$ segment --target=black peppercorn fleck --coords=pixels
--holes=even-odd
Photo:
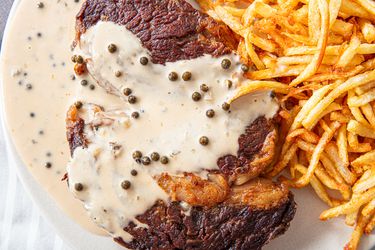
[[[74,104],[77,109],[81,109],[83,105],[84,104],[80,101],[76,101],[78,102],[74,102],[76,103]]]
[[[88,85],[88,81],[86,80],[82,80],[81,83],[82,86],[87,86]]]
[[[233,83],[231,80],[225,80],[225,85],[226,85],[228,89],[232,87]]]
[[[222,105],[222,109],[226,111],[228,111],[230,108],[230,104],[229,104],[226,102],[225,101]]]
[[[201,94],[198,92],[194,92],[192,95],[192,99],[195,101],[199,101],[201,98]]]
[[[205,84],[201,84],[203,85],[200,85],[200,90],[204,92],[208,92],[209,91],[209,87]]]
[[[123,93],[125,96],[129,96],[132,92],[133,91],[129,88],[125,88],[123,91]]]
[[[183,73],[182,78],[184,81],[189,81],[190,80],[192,76],[191,72],[187,71]]]
[[[223,59],[221,63],[221,67],[224,69],[229,69],[231,65],[231,61],[228,59]]]
[[[270,97],[273,98],[277,97],[276,96],[276,95],[275,91],[271,91],[270,93]]]
[[[138,112],[134,112],[130,115],[135,119],[139,118],[139,113]]]
[[[148,63],[148,58],[146,57],[141,57],[140,60],[140,64],[143,65],[147,65]]]
[[[178,74],[176,72],[173,72],[169,73],[168,77],[170,81],[176,81],[178,78]]]
[[[131,104],[133,104],[137,102],[137,98],[135,96],[131,95],[128,97],[128,102]]]
[[[156,152],[153,152],[151,155],[151,159],[154,161],[158,161],[160,159],[160,155]]]
[[[137,176],[138,173],[137,170],[133,169],[134,170],[130,170],[132,171],[130,172],[132,176]]]
[[[142,157],[142,153],[141,152],[137,150],[138,151],[134,151],[132,155],[133,159],[140,159]]]
[[[115,53],[117,50],[117,46],[113,44],[109,44],[111,45],[108,45],[108,51],[111,53]]]
[[[78,55],[76,58],[76,63],[81,64],[85,63],[84,62],[84,60],[82,56]]]
[[[26,84],[26,88],[27,90],[31,90],[32,89],[32,85],[30,84]]]
[[[30,115],[30,117],[35,117],[35,113],[31,112]]]
[[[249,67],[247,65],[243,64],[241,66],[241,70],[244,72],[248,72],[249,71]]]
[[[199,143],[204,146],[208,145],[209,141],[208,137],[204,136],[202,136],[201,138],[200,136]]]
[[[44,3],[42,2],[38,2],[37,5],[37,7],[41,9],[42,8],[44,8]]]
[[[83,188],[83,184],[79,183],[76,183],[74,186],[75,190],[78,191],[82,191],[84,187]]]
[[[168,164],[169,160],[167,156],[163,156],[160,158],[160,162],[163,164]]]
[[[95,88],[95,85],[92,84],[88,87],[92,90],[96,89]]]
[[[122,76],[122,72],[120,71],[116,71],[115,74],[116,77],[121,77]]]
[[[45,165],[46,168],[51,168],[52,167],[52,163],[50,162],[46,162]]]
[[[147,156],[145,156],[141,158],[141,161],[143,165],[149,165],[151,163],[151,159]]]
[[[121,183],[121,187],[125,190],[129,189],[131,186],[131,182],[127,180],[126,180]]]
[[[215,115],[215,111],[212,109],[210,109],[206,111],[206,116],[210,118],[214,117]]]

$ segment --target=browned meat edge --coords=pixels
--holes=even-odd
[[[142,44],[150,53],[152,62],[160,64],[199,57],[205,54],[209,54],[215,57],[231,53],[237,48],[238,40],[238,36],[225,25],[217,22],[207,15],[195,9],[188,3],[183,0],[161,0],[159,1],[151,0],[86,0],[76,18],[76,43],[79,42],[80,35],[86,32],[87,29],[96,24],[99,20],[112,22],[124,26],[139,38]]]
[[[114,240],[128,248],[133,249],[153,249],[157,250],[180,249],[202,249],[224,250],[228,249],[245,250],[260,249],[271,240],[282,234],[288,229],[289,225],[295,214],[296,206],[291,193],[289,193],[288,199],[277,206],[270,209],[253,209],[247,206],[239,206],[227,204],[221,204],[212,208],[193,207],[189,215],[185,215],[181,210],[181,206],[176,202],[166,205],[162,202],[156,204],[144,214],[137,217],[138,220],[148,225],[149,229],[143,228],[138,228],[132,223],[124,229],[134,237],[131,242],[127,243],[120,238]]]

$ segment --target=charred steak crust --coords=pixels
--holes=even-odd
[[[85,121],[81,118],[78,115],[78,111],[77,109],[73,104],[68,111],[66,121],[66,132],[67,140],[69,144],[70,150],[71,155],[73,155],[74,150],[79,147],[86,147],[86,140],[84,134]]]
[[[228,175],[243,174],[251,172],[251,177],[259,175],[272,161],[274,157],[278,133],[275,119],[267,119],[263,116],[256,118],[249,126],[247,126],[244,132],[238,139],[239,148],[236,156],[232,155],[226,155],[219,158],[217,164],[222,173]]]
[[[205,54],[209,54],[215,57],[231,53],[236,50],[238,42],[238,38],[236,34],[229,29],[226,25],[217,22],[207,15],[195,9],[188,3],[183,0],[161,0],[157,2],[154,0],[86,0],[76,18],[76,42],[79,42],[80,37],[86,30],[100,21],[109,21],[124,26],[139,38],[143,46],[150,51],[151,59],[153,63],[161,64],[200,57]]]
[[[189,215],[185,215],[180,205],[176,202],[167,205],[161,202],[155,205],[145,213],[136,217],[139,221],[148,225],[148,229],[136,227],[134,223],[123,229],[133,236],[132,242],[125,242],[120,238],[116,238],[115,241],[128,248],[133,249],[169,249],[211,249],[220,250],[228,249],[245,250],[260,249],[271,240],[282,234],[288,229],[290,221],[293,219],[296,209],[296,205],[293,196],[290,192],[287,200],[275,207],[268,209],[253,209],[247,206],[241,206],[221,204],[212,208],[193,207]]]

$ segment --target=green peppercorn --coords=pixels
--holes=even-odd
[[[192,76],[191,72],[187,71],[183,73],[182,78],[184,81],[189,81],[190,80]]]
[[[141,158],[141,163],[144,165],[149,165],[151,163],[151,159],[147,156],[145,156]]]
[[[122,181],[121,186],[124,190],[126,190],[130,188],[131,186],[131,182],[127,180],[123,180],[125,181]]]
[[[210,118],[214,117],[215,115],[215,111],[212,109],[210,109],[206,111],[206,116]]]
[[[82,80],[81,83],[82,86],[87,86],[88,85],[88,81],[86,80]]]
[[[205,84],[201,84],[203,85],[200,85],[200,90],[204,92],[208,92],[209,91],[209,87]]]
[[[52,167],[52,163],[50,162],[46,162],[45,165],[46,168],[51,168]]]
[[[137,150],[138,151],[134,151],[132,155],[133,159],[140,159],[142,157],[142,153],[141,152]]]
[[[117,50],[117,46],[114,44],[109,44],[108,47],[108,51],[111,53],[115,53]]]
[[[76,183],[74,186],[75,190],[78,191],[82,191],[84,187],[83,184],[79,183]]]
[[[241,70],[244,72],[248,72],[249,71],[249,67],[245,64],[242,64],[241,66]]]
[[[81,64],[85,63],[84,62],[84,60],[82,56],[80,55],[79,54],[76,58],[76,63]]]
[[[74,104],[77,109],[81,109],[83,105],[84,104],[80,101],[76,101],[78,102],[74,102],[76,103]]]
[[[223,59],[221,63],[221,67],[224,69],[229,69],[231,65],[231,61],[228,59]]]
[[[132,176],[137,176],[138,173],[137,170],[133,169],[132,168],[131,172],[130,172]]]
[[[128,97],[128,102],[131,104],[133,104],[137,102],[137,98],[135,96],[131,95]]]
[[[201,98],[201,94],[198,92],[194,92],[192,95],[192,99],[195,101],[199,101]]]
[[[154,161],[158,161],[160,159],[160,155],[156,152],[153,152],[151,155],[151,159]]]
[[[229,90],[232,86],[233,84],[233,82],[231,80],[225,80],[225,84]]]
[[[226,111],[228,111],[230,108],[230,104],[229,104],[226,102],[225,101],[222,105],[222,109]]]
[[[139,112],[134,112],[130,115],[135,119],[138,119],[139,117]]]
[[[92,84],[88,87],[92,90],[96,89],[95,88],[95,85]]]
[[[147,65],[149,60],[148,59],[147,57],[141,57],[140,60],[140,64],[143,65]]]
[[[174,81],[178,80],[178,74],[175,72],[170,72],[168,76],[168,77],[170,81]]]
[[[125,96],[129,96],[132,92],[133,91],[129,88],[125,88],[123,91],[123,92]]]
[[[120,71],[116,71],[115,74],[116,77],[121,77],[122,76],[122,72]]]
[[[168,164],[169,160],[167,156],[163,156],[160,158],[160,162],[163,164]]]
[[[208,137],[204,136],[202,136],[201,138],[200,136],[199,143],[204,146],[208,145],[209,141]]]

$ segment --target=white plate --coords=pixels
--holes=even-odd
[[[342,218],[325,222],[321,222],[318,218],[321,211],[328,207],[316,198],[311,189],[308,188],[303,190],[293,190],[298,206],[296,215],[289,229],[286,234],[274,240],[263,249],[269,250],[298,249],[309,250],[342,249],[350,237],[352,228],[346,226]],[[113,242],[111,238],[98,236],[89,233],[84,230],[62,212],[55,203],[33,178],[25,166],[21,161],[12,143],[8,132],[5,127],[4,119],[1,118],[10,161],[10,165],[16,169],[19,177],[25,188],[43,215],[54,227],[60,236],[72,249],[93,250],[99,250],[103,249],[110,250],[123,249]],[[369,249],[375,245],[375,235],[362,238],[361,245],[361,249]],[[21,0],[16,0],[12,8],[8,21],[13,17],[18,5]],[[3,103],[0,103],[1,107],[1,117],[3,118],[5,113]],[[7,27],[4,34],[4,40],[7,39]],[[1,96],[4,96],[1,88]]]

